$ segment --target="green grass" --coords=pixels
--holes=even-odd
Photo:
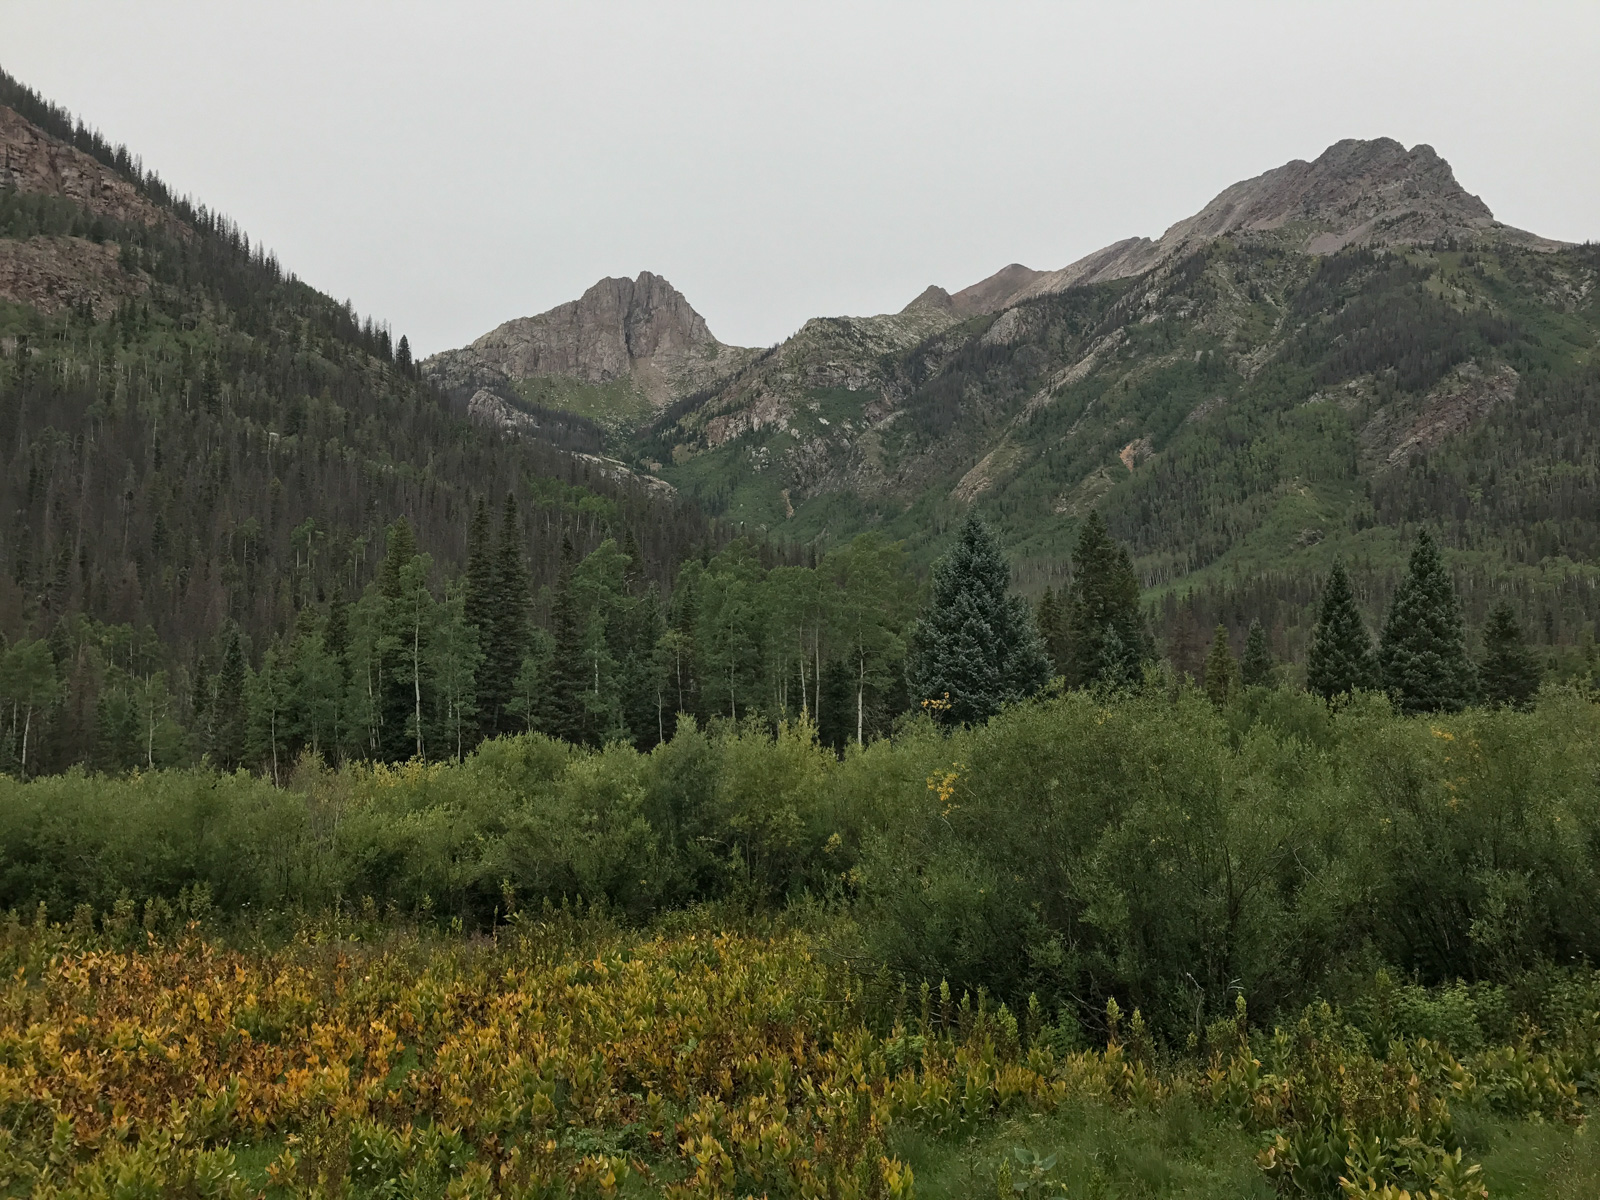
[[[1065,1196],[1078,1200],[1272,1200],[1273,1190],[1255,1163],[1259,1140],[1206,1114],[1187,1098],[1178,1098],[1155,1111],[1124,1113],[1093,1103],[1065,1107],[1051,1117],[1027,1116],[987,1125],[965,1138],[938,1138],[910,1128],[895,1133],[892,1148],[914,1171],[916,1195],[922,1200],[957,1200],[985,1196]],[[1055,1162],[1031,1187],[1025,1179],[1035,1158],[1043,1165],[1054,1155]]]
[[[566,376],[548,376],[523,379],[516,384],[517,393],[527,401],[544,407],[573,413],[591,419],[613,432],[629,431],[642,425],[654,414],[654,406],[630,378],[602,384],[594,384]]]
[[[1493,1200],[1591,1200],[1600,1195],[1600,1136],[1586,1125],[1577,1129],[1559,1124],[1499,1121],[1466,1111],[1456,1114],[1456,1130],[1463,1144],[1464,1155],[1482,1163],[1484,1179]]]

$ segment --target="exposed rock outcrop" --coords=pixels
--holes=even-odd
[[[144,293],[148,285],[144,278],[125,272],[119,264],[120,249],[115,243],[97,243],[82,238],[41,236],[24,240],[0,239],[0,299],[29,305],[48,314],[70,307],[86,305],[99,320],[109,317],[122,299]]]
[[[454,394],[470,394],[484,385],[554,375],[596,385],[629,379],[657,407],[736,368],[751,353],[719,342],[687,300],[665,279],[646,271],[635,279],[603,278],[579,298],[537,315],[506,322],[462,349],[443,352],[424,361],[422,369]]]
[[[132,183],[87,154],[48,135],[8,107],[0,106],[0,188],[10,188],[22,193],[58,196],[74,201],[94,214],[120,221],[166,225],[188,233],[180,221],[145,198]]]
[[[1331,146],[1313,161],[1296,160],[1225,189],[1197,214],[1174,224],[1159,239],[1131,238],[1105,247],[1057,271],[1043,273],[991,303],[998,308],[1079,285],[1133,276],[1225,235],[1270,236],[1292,250],[1325,255],[1353,245],[1380,246],[1425,243],[1447,236],[1466,241],[1495,240],[1537,249],[1557,249],[1563,244],[1499,224],[1483,201],[1460,186],[1448,162],[1423,143],[1409,150],[1391,138],[1368,140],[1346,139]],[[998,281],[1015,267],[1009,267],[973,288],[998,291]]]

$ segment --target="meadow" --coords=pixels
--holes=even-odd
[[[806,727],[687,723],[655,750],[583,749],[534,735],[491,740],[461,763],[326,767],[306,756],[280,789],[255,776],[189,770],[0,781],[0,1113],[0,1173],[14,1195],[1334,1196],[1579,1197],[1600,1168],[1585,1116],[1600,1077],[1600,977],[1595,977],[1600,711],[1582,694],[1548,687],[1535,708],[1402,718],[1379,696],[1329,704],[1299,691],[1248,687],[1220,708],[1191,687],[1158,674],[1120,698],[1075,691],[1012,707],[985,725],[942,732],[924,717],[839,757]]]

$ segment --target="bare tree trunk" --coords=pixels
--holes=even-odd
[[[27,706],[21,747],[20,772],[23,779],[27,778],[27,756],[29,736],[31,728],[31,720],[32,704]]]

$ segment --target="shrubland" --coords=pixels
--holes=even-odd
[[[1536,708],[1403,717],[1367,693],[1331,706],[1305,692],[1249,687],[1220,709],[1198,690],[1152,672],[1141,689],[1116,697],[1073,691],[1010,707],[986,725],[942,730],[925,717],[905,720],[898,734],[835,756],[806,725],[684,724],[648,754],[617,744],[590,750],[531,734],[490,740],[459,763],[324,766],[307,755],[281,790],[256,776],[184,770],[0,780],[0,905],[69,916],[80,904],[104,913],[123,900],[171,906],[202,888],[219,911],[261,915],[361,909],[487,931],[511,915],[582,900],[638,926],[666,911],[712,900],[767,912],[801,900],[844,915],[839,947],[905,980],[934,979],[1020,1005],[1031,995],[1097,1034],[1106,999],[1139,1009],[1159,1036],[1180,1043],[1246,994],[1263,1014],[1287,1011],[1385,967],[1428,984],[1503,979],[1534,964],[1583,961],[1600,948],[1600,883],[1593,851],[1600,833],[1600,710],[1579,695],[1549,688]]]

